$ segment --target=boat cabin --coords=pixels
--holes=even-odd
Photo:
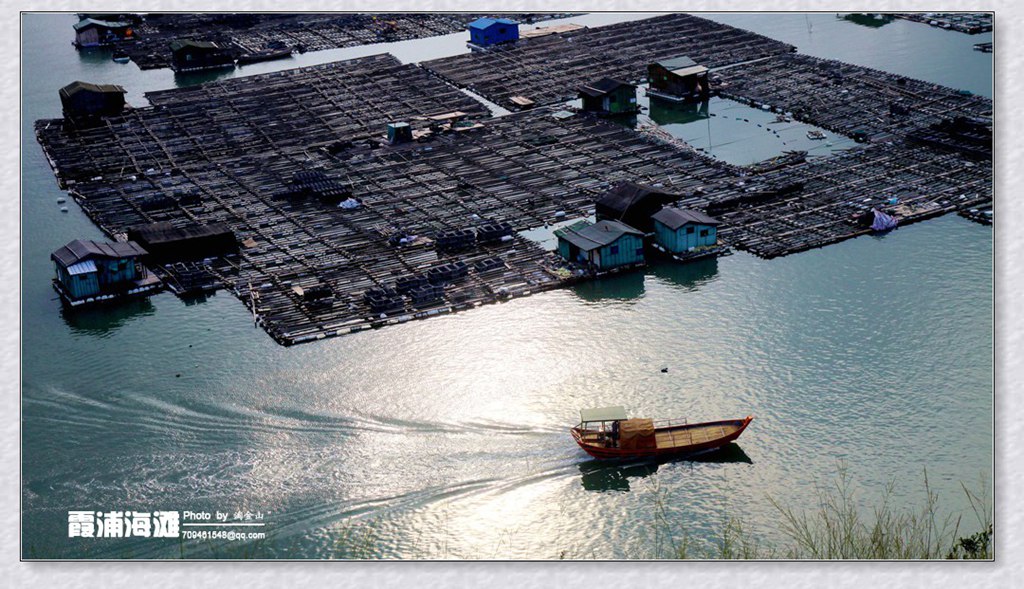
[[[624,408],[620,406],[611,406],[598,408],[581,410],[581,422],[578,428],[584,440],[626,450],[656,449],[656,442],[654,424],[652,419],[644,418],[628,418]]]
[[[660,61],[648,65],[649,94],[655,96],[671,100],[684,101],[701,101],[708,98],[710,91],[708,76],[708,68],[698,64],[688,57],[684,56]]]

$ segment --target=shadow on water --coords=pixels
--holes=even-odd
[[[896,19],[892,15],[865,13],[851,13],[840,17],[844,20],[855,24],[872,28],[878,28],[891,23]]]
[[[641,298],[645,293],[644,280],[644,273],[636,271],[628,271],[621,274],[599,278],[580,283],[572,288],[572,292],[582,300],[589,303],[596,303],[611,300],[629,301]]]
[[[605,120],[622,126],[631,129],[636,129],[638,122],[638,116],[635,114],[620,114],[617,115],[606,117]]]
[[[657,472],[660,466],[671,462],[686,463],[710,463],[721,464],[734,463],[753,464],[752,460],[737,443],[731,443],[726,446],[711,452],[681,458],[646,460],[631,462],[612,462],[596,460],[589,460],[578,465],[581,475],[581,483],[584,489],[590,491],[616,491],[627,492],[631,490],[629,478],[640,479],[645,478]]]
[[[706,100],[698,103],[680,104],[654,97],[650,98],[648,115],[657,125],[686,124],[709,118],[710,107],[710,101]]]
[[[650,266],[648,273],[656,277],[688,291],[694,291],[717,278],[718,274],[718,259],[714,257],[696,260],[685,263],[661,262]]]
[[[631,490],[628,478],[644,478],[658,471],[659,462],[646,462],[626,465],[602,462],[597,460],[593,460],[579,464],[579,469],[581,473],[581,482],[584,489],[590,491],[618,491],[627,492]]]
[[[193,86],[225,78],[234,73],[234,68],[222,68],[218,69],[183,73],[175,72],[174,77],[175,85],[180,88]]]
[[[192,306],[207,303],[212,297],[216,296],[216,292],[197,292],[199,293],[194,293],[179,295],[178,298],[187,306]]]
[[[112,61],[113,50],[108,47],[92,47],[90,48],[82,48],[78,50],[79,58],[81,62],[89,64],[99,64]]]
[[[149,316],[155,314],[155,308],[149,298],[138,298],[105,305],[73,309],[62,305],[61,310],[61,316],[72,332],[82,334],[98,336],[105,336],[118,329],[127,323],[137,318]]]

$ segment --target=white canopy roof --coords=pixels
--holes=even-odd
[[[581,409],[581,422],[592,422],[609,421],[626,420],[627,416],[625,410],[622,406],[612,406],[589,409]]]

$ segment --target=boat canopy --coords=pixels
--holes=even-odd
[[[618,421],[626,420],[627,416],[624,407],[620,406],[612,406],[589,409],[583,409],[580,411],[581,417],[581,422],[585,423],[589,422]]]

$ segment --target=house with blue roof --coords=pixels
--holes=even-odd
[[[519,40],[518,23],[509,19],[499,18],[480,18],[467,25],[470,32],[470,43],[482,47]]]

